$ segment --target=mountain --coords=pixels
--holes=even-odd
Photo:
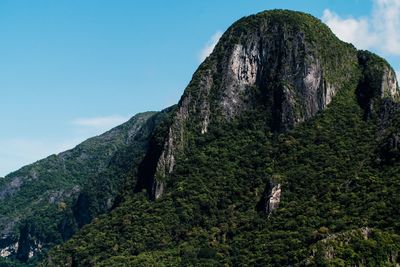
[[[24,262],[28,259],[32,262],[49,248],[70,238],[80,227],[90,222],[92,218],[110,209],[115,203],[115,199],[123,188],[124,177],[129,174],[146,152],[149,136],[161,114],[151,112],[146,112],[135,116],[127,122],[99,136],[89,139],[71,150],[46,158],[10,174],[0,180],[0,250],[3,257],[15,258]]]
[[[359,51],[350,44],[342,42],[319,20],[307,14],[285,10],[272,10],[243,18],[232,25],[223,35],[212,53],[198,68],[177,105],[164,111],[148,133],[145,147],[128,174],[124,176],[114,205],[102,215],[96,216],[65,242],[52,248],[39,266],[326,266],[395,266],[400,263],[400,186],[400,93],[394,71],[385,60],[367,51]],[[104,192],[95,187],[92,192]]]
[[[283,10],[273,10],[246,17],[233,24],[224,34],[212,53],[197,70],[178,104],[155,129],[145,156],[132,180],[132,188],[127,188],[118,207],[85,227],[66,243],[53,249],[42,266],[259,266],[389,266],[400,264],[399,186],[400,182],[400,117],[399,90],[394,71],[385,60],[367,51],[358,51],[352,45],[342,42],[319,20],[307,14]]]

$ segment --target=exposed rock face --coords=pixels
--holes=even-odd
[[[282,188],[282,184],[278,181],[280,178],[279,176],[275,177],[276,176],[272,176],[272,177],[268,179],[268,182],[264,190],[261,200],[258,202],[257,206],[257,210],[266,214],[269,216],[278,208],[281,201]]]
[[[1,250],[0,248],[0,257],[7,257],[15,253],[18,249],[18,242],[14,243],[12,243],[7,246],[2,248]]]
[[[371,118],[377,115],[381,116],[382,107],[380,107],[381,99],[386,99],[391,101],[394,103],[400,101],[400,93],[394,70],[381,58],[374,54],[367,51],[358,51],[358,59],[362,74],[357,90],[357,95],[359,104],[365,111],[364,117],[367,119]],[[383,103],[387,108],[387,103]]]
[[[165,182],[161,181],[158,181],[156,180],[153,185],[153,194],[155,199],[157,199],[161,197],[164,192],[165,186]]]
[[[228,57],[229,65],[224,68],[222,88],[222,99],[220,104],[224,117],[230,119],[236,117],[243,111],[250,108],[255,104],[250,101],[248,91],[255,87],[259,88],[270,94],[269,101],[278,110],[275,121],[271,122],[277,130],[284,130],[292,127],[310,118],[328,105],[336,92],[335,86],[324,80],[323,68],[318,57],[311,52],[311,47],[305,40],[304,33],[298,32],[293,36],[281,28],[273,28],[263,34],[249,35],[244,44],[236,44]],[[273,95],[273,90],[278,91]]]
[[[382,59],[375,55],[367,51],[358,51],[359,60],[363,73],[363,77],[359,84],[357,94],[360,105],[364,108],[366,119],[376,116],[378,121],[378,125],[379,129],[377,138],[380,143],[378,162],[390,163],[400,158],[400,125],[397,119],[400,114],[400,91],[394,70]]]
[[[271,213],[279,207],[279,205],[281,197],[281,184],[278,183],[277,185],[273,187],[270,193],[267,198],[265,210],[266,213],[270,215]]]
[[[41,250],[42,246],[41,242],[38,240],[33,236],[31,236],[31,233],[35,230],[29,229],[31,225],[27,224],[21,229],[20,237],[18,241],[18,249],[16,254],[16,258],[22,261],[26,261],[30,258],[37,252]]]
[[[260,104],[272,114],[266,121],[273,131],[280,132],[291,128],[311,118],[320,111],[326,108],[341,86],[349,80],[357,62],[356,50],[352,46],[342,43],[324,25],[320,32],[330,37],[326,38],[322,34],[320,39],[308,33],[306,29],[290,21],[276,21],[274,11],[242,19],[233,25],[223,36],[210,57],[206,59],[194,75],[184,94],[172,119],[161,155],[159,156],[155,174],[144,179],[152,181],[147,188],[153,199],[159,198],[165,190],[165,177],[172,172],[180,153],[185,151],[189,130],[204,135],[214,123],[235,120],[244,112],[252,110]],[[343,47],[343,55],[338,55],[331,46],[339,44]],[[330,63],[324,56],[336,59]],[[251,25],[244,30],[242,26],[247,24]],[[316,41],[321,42],[321,47],[315,45]],[[327,48],[326,52],[321,51],[323,46]],[[312,22],[316,22],[314,18],[309,17]],[[187,128],[190,120],[190,129]],[[335,76],[335,79],[328,78]]]
[[[389,98],[398,100],[400,96],[400,93],[397,82],[396,75],[393,69],[392,70],[389,66],[385,66],[383,71],[381,89],[381,98],[387,97]]]

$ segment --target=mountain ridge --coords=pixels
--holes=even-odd
[[[118,154],[132,146],[136,146],[135,151],[131,156],[132,164],[146,142],[139,139],[146,138],[146,131],[151,131],[157,112],[148,112],[138,114],[125,123],[110,130],[98,136],[90,138],[70,150],[53,155],[29,165],[7,175],[0,186],[1,216],[2,229],[1,234],[1,256],[13,257],[25,261],[44,250],[48,249],[49,245],[67,240],[78,229],[89,222],[95,214],[100,214],[110,209],[121,187],[115,185],[120,177],[111,177],[121,175],[121,167],[126,173],[129,169],[121,165]],[[99,186],[100,180],[107,193],[102,195],[98,193],[89,200],[88,195],[94,195],[90,191]],[[44,220],[44,228],[40,229],[39,219]],[[113,169],[109,167],[110,164],[115,165]],[[88,211],[89,207],[95,210]],[[100,206],[94,207],[94,203]],[[129,155],[127,151],[123,153]]]

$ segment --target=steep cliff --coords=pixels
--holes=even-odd
[[[360,106],[364,108],[365,112],[364,116],[367,119],[372,117],[370,116],[377,116],[379,107],[381,103],[380,99],[388,99],[395,103],[395,102],[399,102],[400,98],[395,72],[385,60],[367,51],[358,51],[358,58],[362,73],[357,89],[357,95]]]

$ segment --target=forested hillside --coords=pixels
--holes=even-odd
[[[129,175],[144,155],[148,144],[149,136],[160,116],[153,112],[148,112],[137,115],[127,122],[97,137],[89,139],[71,150],[47,158],[34,163],[8,175],[0,180],[0,245],[1,255],[8,258],[13,262],[12,267],[19,262],[33,265],[51,247],[69,239],[79,228],[88,223],[96,216],[111,209],[115,203],[117,197],[123,189],[125,177]],[[4,263],[10,261],[3,259]]]

